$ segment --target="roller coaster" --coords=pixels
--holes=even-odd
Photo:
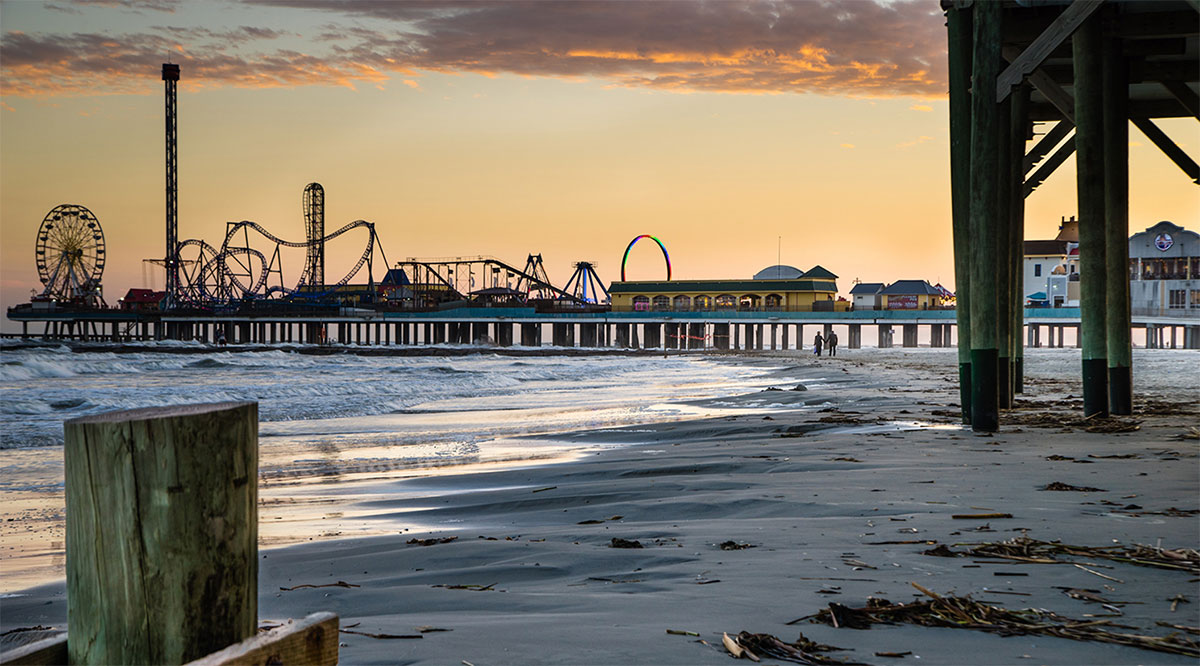
[[[223,241],[219,249],[200,239],[190,239],[180,242],[177,247],[180,292],[176,297],[183,306],[206,309],[232,306],[251,301],[272,300],[298,300],[315,301],[328,298],[343,288],[366,266],[368,289],[374,291],[374,260],[377,253],[386,268],[388,264],[372,222],[356,220],[329,234],[324,236],[324,190],[318,183],[312,183],[305,187],[303,203],[307,238],[304,242],[281,239],[256,222],[247,220],[227,223]],[[364,249],[348,272],[332,284],[326,283],[324,276],[324,244],[356,230],[362,230],[367,235]],[[306,252],[305,263],[297,282],[290,286],[286,283],[281,248],[303,248]],[[265,241],[271,250],[265,253],[253,247],[252,234],[255,241]]]

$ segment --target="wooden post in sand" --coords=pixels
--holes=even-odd
[[[71,664],[183,664],[255,635],[257,623],[257,403],[219,403],[112,412],[68,421],[65,425],[66,557],[68,604],[68,647]]]

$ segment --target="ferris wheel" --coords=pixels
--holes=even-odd
[[[95,304],[100,301],[100,281],[105,262],[105,245],[103,231],[96,216],[84,206],[64,204],[53,208],[43,220],[38,232],[35,257],[39,276],[44,286],[42,296],[64,301],[81,301]]]

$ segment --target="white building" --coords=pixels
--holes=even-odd
[[[1129,246],[1130,266],[1130,300],[1133,314],[1200,317],[1200,235],[1168,221],[1162,221],[1131,237]]]
[[[1023,281],[1022,293],[1028,306],[1075,307],[1079,305],[1078,247],[1078,221],[1073,216],[1069,219],[1063,218],[1055,240],[1024,240]]]

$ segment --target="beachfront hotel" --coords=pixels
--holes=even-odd
[[[609,287],[613,312],[722,311],[765,311],[769,312],[848,311],[851,303],[837,298],[836,275],[819,265],[805,272],[788,265],[775,265],[763,269],[748,280],[682,280],[660,281],[617,281]]]

